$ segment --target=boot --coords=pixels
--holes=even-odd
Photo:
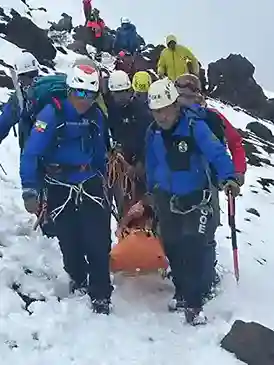
[[[94,299],[91,301],[93,313],[94,312],[98,314],[104,314],[109,315],[112,309],[111,300],[109,299]]]
[[[184,312],[185,312],[185,316],[186,320],[187,323],[193,326],[203,325],[207,324],[207,318],[204,313],[202,308],[186,308]]]
[[[168,304],[168,310],[171,312],[179,311],[184,311],[185,305],[185,301],[182,295],[176,294],[175,294]]]
[[[80,284],[73,280],[70,280],[69,285],[69,293],[74,294],[78,294],[82,296],[87,294],[88,290],[87,289],[87,280],[81,283]]]

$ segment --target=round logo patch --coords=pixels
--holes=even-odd
[[[178,148],[179,152],[183,153],[186,152],[187,152],[188,148],[188,146],[186,142],[185,141],[181,141],[180,143],[179,141]]]

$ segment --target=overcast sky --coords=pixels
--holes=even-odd
[[[274,91],[274,0],[165,0],[94,0],[94,5],[101,9],[102,16],[111,27],[119,26],[119,20],[121,16],[129,17],[136,26],[139,33],[145,38],[146,42],[163,43],[166,35],[172,33],[176,35],[181,43],[189,46],[202,63],[208,63],[222,57],[226,57],[231,53],[240,53],[248,58],[256,66],[256,79],[264,88]]]

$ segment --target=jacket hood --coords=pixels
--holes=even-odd
[[[135,25],[131,23],[128,23],[124,24],[120,27],[123,29],[129,30],[131,31],[135,31],[136,29]]]
[[[168,35],[166,38],[166,45],[167,45],[172,41],[176,42],[177,44],[177,40],[176,36],[172,35]]]

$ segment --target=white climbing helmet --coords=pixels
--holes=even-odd
[[[129,90],[131,87],[131,82],[127,73],[121,70],[117,70],[111,73],[108,81],[108,85],[109,91],[122,91]]]
[[[159,80],[158,80],[152,83],[148,91],[148,105],[151,110],[155,110],[163,108],[171,105],[176,101],[179,96],[178,92],[175,86],[172,81],[167,78]]]
[[[39,64],[36,58],[30,53],[26,52],[22,52],[16,63],[14,64],[14,68],[17,74],[18,75],[19,75],[34,71],[38,71],[39,69]]]
[[[95,92],[99,92],[99,74],[97,70],[93,67],[89,65],[85,65],[82,64],[78,65],[74,65],[70,73],[68,74],[67,79],[67,84],[70,88],[83,90],[87,90]]]
[[[121,24],[127,24],[131,23],[130,19],[126,17],[121,17],[120,22],[121,20]]]

